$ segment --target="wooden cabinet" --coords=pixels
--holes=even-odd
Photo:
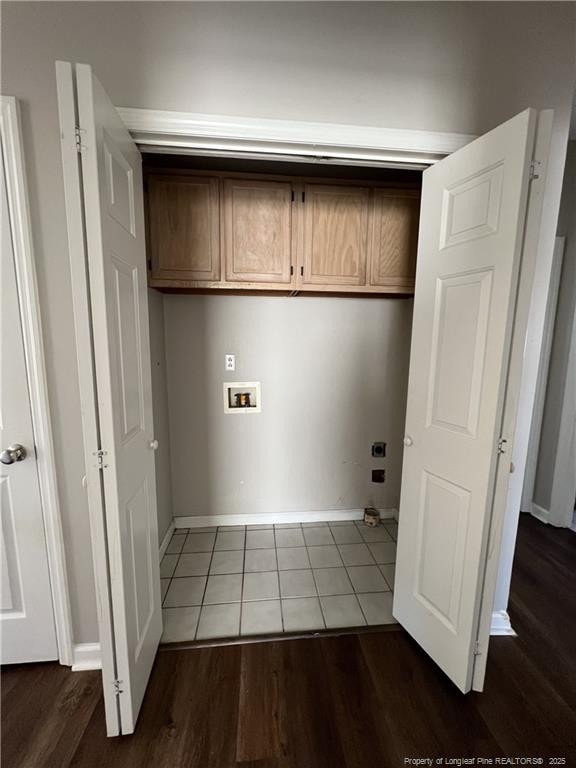
[[[414,291],[418,235],[419,211],[420,197],[418,192],[407,190],[374,189],[369,274],[369,285],[396,291]]]
[[[289,287],[293,281],[292,240],[292,183],[243,179],[224,179],[222,197],[223,235],[223,249],[226,281],[235,282],[271,283]]]
[[[322,290],[347,286],[364,286],[366,282],[366,271],[368,252],[368,232],[370,189],[360,187],[307,184],[304,188],[304,225],[302,286],[310,285]]]
[[[412,294],[414,287],[420,194],[415,188],[394,188],[348,180],[327,184],[311,178],[171,170],[147,174],[147,213],[151,287],[173,290],[259,290],[364,294]]]
[[[152,279],[200,281],[218,281],[220,276],[219,178],[165,175],[149,177],[148,182],[148,229]]]

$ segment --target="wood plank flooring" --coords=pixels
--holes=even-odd
[[[367,768],[405,765],[406,757],[566,757],[566,765],[576,765],[576,533],[554,529],[522,515],[513,576],[510,613],[519,638],[493,638],[484,694],[461,695],[404,631],[395,631],[159,652],[135,736],[106,739],[99,672],[74,673],[54,663],[6,667],[2,672],[2,765],[11,768],[222,768],[237,766],[256,768]]]

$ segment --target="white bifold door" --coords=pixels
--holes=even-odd
[[[481,603],[486,601],[487,548],[499,548],[498,532],[494,530],[493,510],[506,492],[506,483],[498,483],[502,421],[520,381],[509,373],[512,338],[523,334],[516,307],[538,113],[528,110],[424,171],[399,528],[394,615],[462,691],[481,686],[485,661],[476,651],[487,647],[488,631],[481,623]],[[89,424],[87,398],[84,402],[86,457],[103,660],[103,680],[108,735],[133,732],[161,634],[161,613],[154,469],[143,203],[140,155],[104,91],[87,65],[57,64],[63,159],[75,290],[85,281],[85,295],[75,295],[76,332],[88,342],[79,349],[80,373],[94,369],[94,429]]]
[[[101,643],[109,651],[103,655],[103,680],[109,736],[133,732],[162,632],[155,471],[144,220],[141,157],[106,93],[87,65],[75,66],[75,89],[71,65],[58,67],[62,146],[66,164],[66,152],[75,151],[84,224],[90,321],[93,343],[91,351],[95,380],[98,444],[91,448],[87,476],[92,496],[101,493],[103,531],[94,532],[101,520],[92,521],[100,610]],[[83,259],[82,252],[70,254],[72,259]],[[76,144],[65,141],[72,136]]]
[[[509,376],[512,333],[518,338],[526,333],[516,309],[538,112],[527,110],[424,171],[412,335],[393,614],[463,692],[482,687],[488,641],[488,626],[481,628],[480,611],[485,585],[487,554],[493,510],[503,499],[494,497],[500,461],[509,473],[512,434],[502,433],[505,398],[510,411],[517,399],[508,389],[520,386],[517,375]],[[507,483],[498,485],[498,493],[505,495]],[[498,552],[499,541],[492,535],[491,544]],[[516,414],[507,413],[507,423],[513,423]]]

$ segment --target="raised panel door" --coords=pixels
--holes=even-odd
[[[91,309],[94,333],[94,354],[102,450],[102,483],[104,492],[111,603],[114,622],[115,668],[110,670],[103,660],[103,685],[110,690],[113,674],[118,682],[118,709],[120,729],[123,734],[131,733],[134,729],[162,631],[156,499],[150,349],[146,278],[143,191],[140,155],[104,90],[87,65],[76,65],[78,112],[87,147],[82,154],[83,186],[90,287]],[[118,733],[113,714],[106,712],[109,732]],[[204,185],[201,196],[208,197],[210,185]]]
[[[408,392],[395,581],[394,615],[464,693],[470,689],[476,664],[486,663],[474,653],[480,637],[478,626],[499,454],[498,449],[528,197],[529,171],[536,124],[535,113],[529,109],[426,170],[424,174]]]

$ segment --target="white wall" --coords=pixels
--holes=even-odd
[[[3,2],[2,7],[2,92],[22,99],[24,140],[48,365],[48,373],[66,549],[69,566],[75,641],[88,643],[98,637],[86,499],[82,488],[83,456],[57,114],[54,63],[58,58],[91,63],[116,105],[129,106],[477,133],[483,132],[528,106],[557,109],[548,232],[552,249],[555,224],[554,189],[560,185],[573,82],[574,10],[573,3],[177,3]]]
[[[165,295],[164,300],[174,511],[176,516],[346,509],[366,507],[391,508],[399,505],[403,426],[405,415],[412,307],[412,300],[340,298]],[[258,414],[224,414],[222,383],[226,381],[260,381],[262,386],[262,411]],[[388,442],[385,460],[371,458],[371,446],[373,441]],[[371,483],[371,468],[386,468],[386,483]],[[224,371],[224,354],[236,354],[236,372]]]

